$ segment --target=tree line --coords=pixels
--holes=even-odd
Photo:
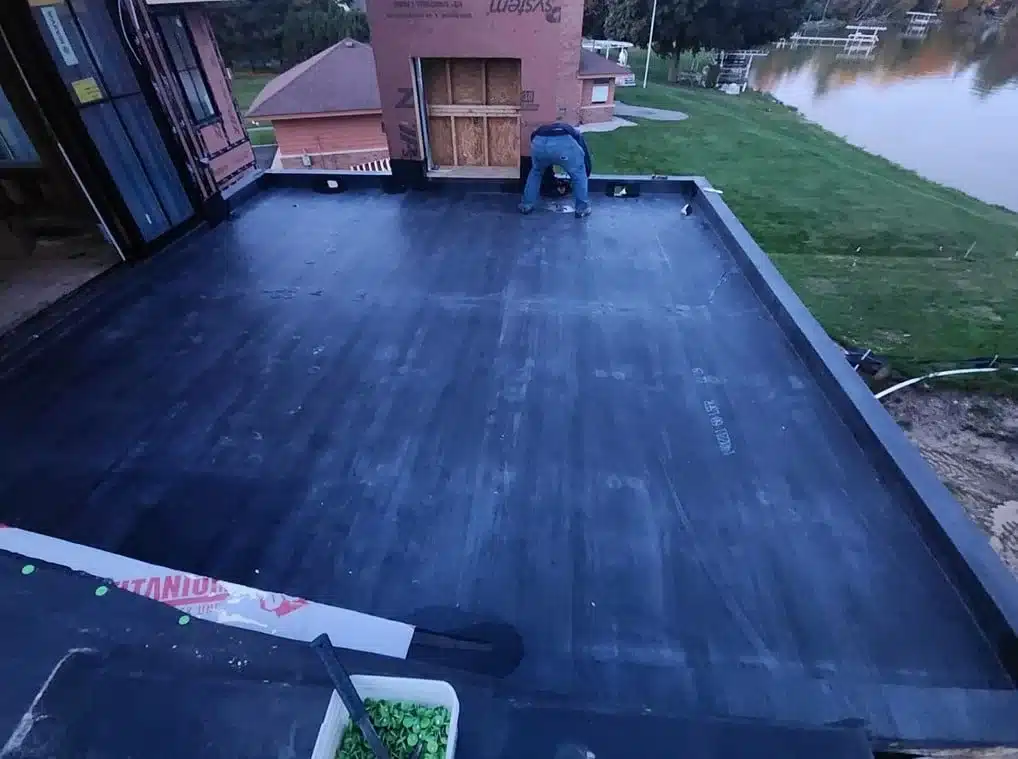
[[[669,59],[671,75],[675,73],[675,63],[682,52],[705,50],[733,50],[757,47],[789,35],[803,23],[814,0],[658,0],[654,28],[654,52]],[[645,46],[649,36],[653,0],[585,0],[584,35],[592,37],[622,40]]]
[[[211,12],[223,57],[231,67],[268,70],[286,69],[346,37],[368,42],[370,35],[366,15],[363,11],[337,0],[242,0]],[[745,48],[767,43],[793,32],[805,18],[808,8],[821,0],[659,0],[655,28],[655,53],[673,57],[686,50]],[[618,39],[646,45],[652,0],[585,0],[584,33],[588,36]]]
[[[824,19],[849,23],[870,20],[891,23],[904,20],[908,11],[942,11],[949,16],[967,13],[991,14],[997,16],[1017,15],[1018,0],[658,0],[654,31],[654,53],[669,59],[669,78],[677,76],[677,60],[682,53],[706,50],[732,50],[758,47],[788,36],[802,26],[805,21]],[[622,40],[644,47],[649,37],[652,0],[586,0],[583,26],[584,36]]]
[[[685,51],[742,49],[764,45],[791,34],[807,19],[827,18],[851,22],[866,18],[893,18],[911,10],[935,10],[939,0],[657,0],[654,52],[674,62]],[[242,0],[212,12],[222,54],[230,67],[281,71],[294,65],[346,37],[369,42],[370,34],[366,13],[353,5],[335,0]],[[587,37],[617,39],[644,46],[648,40],[652,0],[585,0],[583,31]],[[945,0],[943,7],[947,13],[965,8],[1005,15],[1013,10],[1018,0]]]
[[[370,39],[367,17],[363,10],[337,0],[243,0],[212,11],[212,19],[222,55],[231,68],[277,71],[289,68],[347,37],[366,42]]]

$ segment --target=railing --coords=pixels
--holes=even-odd
[[[734,84],[739,86],[743,91],[748,83],[752,62],[757,57],[766,57],[769,53],[765,50],[737,50],[735,51],[725,51],[721,53],[719,63],[721,68],[717,80],[717,86]]]
[[[851,32],[846,36],[836,37],[803,35],[797,32],[789,38],[783,38],[774,44],[777,49],[795,49],[799,47],[843,47],[847,50],[851,49],[858,50],[876,46],[880,41],[879,36],[880,32],[886,31],[887,27],[877,26],[850,25],[845,28]]]
[[[349,171],[356,172],[372,172],[391,173],[391,166],[389,158],[385,158],[351,166]]]
[[[901,36],[907,39],[916,39],[923,38],[929,33],[930,29],[940,25],[942,20],[938,13],[915,12],[907,12],[908,19],[906,28],[902,31]]]
[[[875,36],[881,32],[886,31],[888,27],[884,26],[866,25],[848,25],[844,28],[854,32],[869,33]]]

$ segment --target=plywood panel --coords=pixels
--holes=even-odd
[[[518,107],[495,105],[497,106],[483,105],[429,105],[428,110],[429,115],[435,116],[458,117],[481,116],[508,116],[515,117],[520,112]]]
[[[465,118],[456,118],[454,122],[457,166],[485,166],[485,146],[484,119],[479,117],[469,117]]]
[[[488,105],[504,105],[519,106],[520,102],[521,86],[520,60],[508,59],[490,59],[485,62],[486,76],[486,101]]]
[[[447,105],[451,103],[447,78],[447,63],[445,59],[421,59],[421,65],[426,104],[431,105]]]
[[[519,165],[520,148],[519,143],[520,136],[518,119],[514,117],[488,117],[487,122],[488,157],[490,166],[500,166],[515,167]]]
[[[460,105],[484,105],[484,61],[477,59],[450,59],[450,69],[452,88],[452,103]]]
[[[428,121],[428,130],[431,159],[436,166],[455,166],[453,147],[452,119],[447,117],[430,117]]]
[[[520,150],[519,124],[520,92],[520,61],[511,59],[423,59],[421,64],[427,106],[430,154],[434,168],[490,169],[495,170],[518,169]]]

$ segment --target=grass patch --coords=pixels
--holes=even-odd
[[[275,145],[277,142],[274,131],[271,127],[259,127],[255,128],[248,128],[248,136],[253,146],[271,145]]]
[[[254,99],[269,81],[275,77],[276,73],[260,72],[233,72],[231,87],[242,115],[246,113]]]
[[[920,178],[914,173],[854,147],[766,95],[749,93],[736,97],[710,90],[654,85],[617,90],[617,97],[627,103],[681,110],[691,117],[682,123],[642,122],[638,128],[587,134],[597,173],[703,175],[724,192],[723,196],[829,333],[836,339],[892,357],[897,370],[919,371],[919,362],[989,355],[1018,355],[1018,215]],[[665,78],[666,62],[653,58],[650,78],[659,82]],[[630,59],[635,71],[642,75],[643,53],[637,50]]]
[[[242,116],[246,113],[254,99],[269,81],[275,77],[276,73],[264,72],[234,72],[231,84],[232,90]],[[248,127],[248,136],[253,146],[276,145],[276,138],[273,130],[268,122],[260,122],[260,126],[256,128],[250,128],[253,122],[245,118],[244,122]]]
[[[667,59],[652,54],[648,77],[648,81],[667,85]],[[646,51],[635,47],[630,49],[627,64],[637,76],[637,80],[641,84],[646,64]],[[616,95],[632,91],[632,88],[618,88]]]

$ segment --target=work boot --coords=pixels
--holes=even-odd
[[[591,213],[591,208],[589,204],[582,206],[577,205],[575,212],[575,218],[583,218],[589,216]]]

